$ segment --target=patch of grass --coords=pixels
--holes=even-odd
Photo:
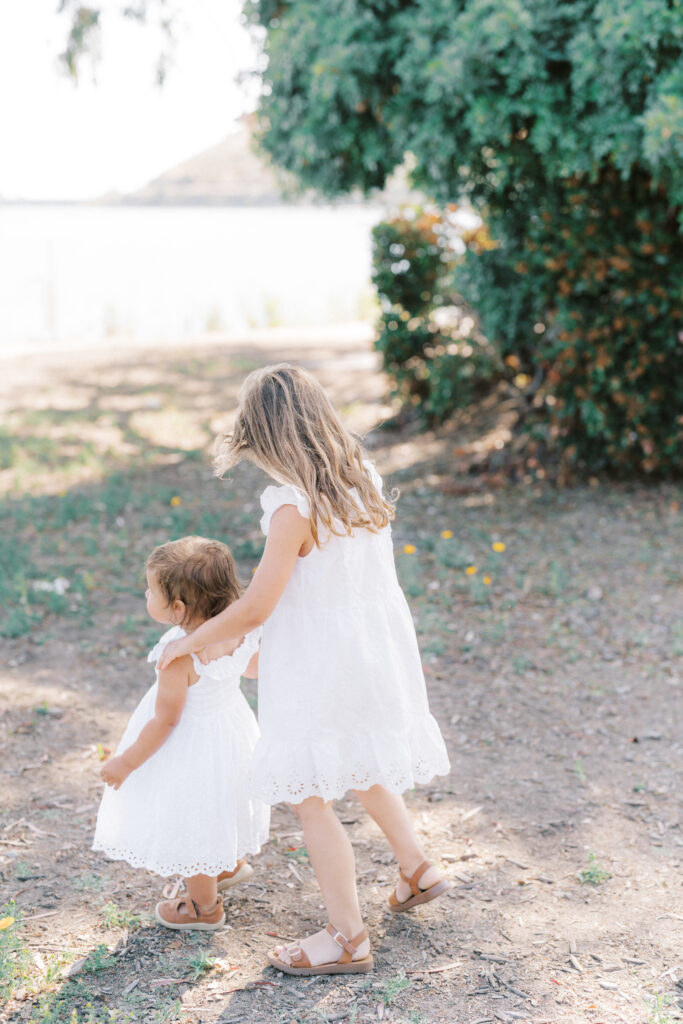
[[[402,970],[395,977],[389,979],[378,986],[379,994],[383,1001],[385,1006],[389,1006],[398,996],[403,991],[411,986],[411,983]]]
[[[676,1008],[676,1000],[671,996],[660,994],[654,996],[644,998],[649,1011],[649,1015],[647,1019],[647,1024],[673,1024],[680,1019],[679,1014],[674,1015],[668,1011],[671,1008]]]
[[[675,623],[671,628],[670,634],[671,636],[671,650],[674,655],[678,657],[683,656],[683,623]]]
[[[72,886],[78,891],[85,891],[98,892],[102,890],[106,884],[106,880],[97,874],[86,874],[72,877],[71,882]]]
[[[82,969],[84,973],[89,973],[96,974],[112,967],[115,962],[114,958],[110,953],[108,948],[105,943],[100,943],[89,955]]]
[[[496,645],[504,642],[507,636],[507,625],[504,620],[499,619],[492,625],[482,630],[481,636],[483,640]]]
[[[301,847],[297,848],[290,848],[284,851],[285,856],[290,859],[299,862],[307,863],[309,860],[309,855],[305,847]]]
[[[557,598],[561,596],[566,596],[569,585],[569,575],[561,563],[554,560],[550,562],[546,576],[538,589],[542,593],[548,596]]]
[[[532,667],[532,661],[525,655],[516,655],[512,661],[513,672],[517,675],[522,675]]]
[[[66,986],[61,992],[46,995],[33,1010],[27,1024],[138,1024],[143,1021],[147,1024],[180,1024],[188,1019],[179,999],[151,1010],[147,998],[137,1001],[136,1009],[122,1011],[118,1009],[96,1008],[88,1001],[81,1006],[81,1000],[86,995],[75,987],[69,990]]]
[[[574,766],[574,770],[579,781],[583,785],[585,785],[587,780],[587,776],[583,766],[581,758],[577,758]]]
[[[232,546],[233,555],[237,561],[258,561],[261,559],[265,545],[265,540],[261,539],[255,540],[251,538],[247,538],[246,540],[240,541]]]
[[[602,868],[596,858],[592,850],[589,854],[589,866],[578,872],[577,877],[581,883],[596,885],[603,884],[612,877],[611,873]]]
[[[104,923],[106,928],[125,927],[131,929],[139,928],[143,923],[143,915],[133,913],[123,908],[119,908],[111,900],[103,905],[101,910]]]
[[[413,545],[406,545],[407,550],[396,553],[396,566],[401,585],[406,595],[410,597],[419,597],[425,594],[425,588],[422,577],[423,573],[418,553]]]
[[[187,961],[187,967],[192,973],[192,980],[195,981],[202,977],[206,973],[215,967],[217,960],[216,956],[211,955],[205,951],[199,951]]]
[[[25,981],[30,961],[30,952],[23,942],[21,936],[21,914],[15,910],[15,903],[11,902],[4,905],[0,913],[0,1000],[4,1001],[9,999],[15,989]]]

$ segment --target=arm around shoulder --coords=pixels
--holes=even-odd
[[[168,645],[158,664],[164,669],[172,663],[171,658],[198,651],[208,646],[244,636],[264,623],[273,611],[282,594],[293,571],[302,548],[311,543],[310,522],[292,505],[283,505],[273,514],[262,559],[248,588],[240,598],[213,618],[208,620],[187,636]]]

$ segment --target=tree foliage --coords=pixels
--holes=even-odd
[[[85,5],[76,0],[59,0],[58,12],[67,15],[69,25],[64,50],[59,55],[59,61],[70,77],[77,81],[83,60],[87,57],[96,64],[101,45],[103,5]],[[137,22],[143,25],[153,22],[161,32],[165,42],[156,62],[156,79],[159,85],[163,84],[167,75],[174,38],[173,33],[174,16],[167,0],[137,0],[137,2],[117,5],[117,12],[120,16]]]
[[[375,0],[322,0],[282,3],[249,1],[249,17],[266,27],[266,94],[261,105],[262,141],[276,159],[308,184],[330,194],[378,186],[409,150],[416,158],[414,180],[436,199],[445,203],[464,193],[479,201],[502,197],[508,206],[533,201],[538,178],[552,180],[582,173],[594,179],[606,159],[625,178],[637,163],[663,185],[673,205],[683,205],[683,3],[679,0],[564,0]]]
[[[331,195],[380,186],[408,151],[414,156],[413,183],[444,206],[466,196],[483,216],[495,245],[471,250],[455,271],[454,287],[477,311],[485,336],[511,364],[545,372],[543,419],[548,439],[561,440],[569,457],[586,466],[669,473],[679,466],[683,432],[683,385],[680,381],[683,235],[683,0],[428,0],[322,0],[278,3],[250,1],[248,15],[264,27],[267,64],[261,108],[261,142],[276,162],[296,174],[303,184]],[[425,348],[424,326],[415,324],[414,346]],[[411,346],[404,325],[396,344]]]

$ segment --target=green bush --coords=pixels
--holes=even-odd
[[[457,239],[464,245],[463,237],[486,236],[483,228],[472,234],[456,229],[452,220],[453,208],[444,212],[416,208],[406,210],[392,219],[381,223],[373,229],[373,281],[378,291],[382,309],[375,346],[382,355],[384,368],[393,381],[395,393],[406,403],[415,406],[427,421],[437,421],[470,402],[479,390],[486,389],[499,373],[502,365],[497,349],[486,340],[476,326],[475,320],[453,288],[453,271],[458,259],[454,244]]]
[[[680,0],[388,0],[370,6],[358,0],[319,0],[315,3],[250,3],[250,15],[264,27],[266,66],[260,111],[261,141],[276,162],[298,175],[303,184],[330,194],[379,187],[408,151],[414,156],[413,182],[443,207],[466,196],[482,216],[497,247],[468,251],[450,284],[477,312],[482,330],[512,371],[545,371],[545,393],[535,393],[541,433],[567,450],[567,458],[587,467],[669,474],[679,469],[681,395],[674,378],[679,375],[681,288],[680,228],[683,221],[683,9]],[[417,386],[421,361],[434,340],[431,313],[409,339],[404,325],[396,332],[396,352],[410,352]],[[433,403],[443,409],[446,393]]]
[[[683,241],[674,214],[655,192],[648,174],[634,173],[625,183],[614,170],[607,170],[593,183],[580,176],[562,183],[562,187],[539,201],[539,210],[530,225],[522,259],[514,266],[521,279],[535,279],[547,297],[537,325],[540,335],[539,359],[545,371],[545,384],[539,396],[548,438],[561,444],[565,461],[587,468],[669,475],[680,469],[683,444]],[[550,244],[547,229],[552,225],[558,240]]]

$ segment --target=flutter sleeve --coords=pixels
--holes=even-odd
[[[231,657],[234,664],[235,671],[242,675],[246,669],[252,657],[258,650],[262,631],[262,627],[260,626],[255,629],[246,635],[241,645],[235,651]]]
[[[284,505],[292,505],[296,507],[300,515],[305,518],[310,517],[308,500],[302,491],[292,485],[284,485],[280,486],[270,485],[265,489],[260,498],[260,502],[264,513],[260,521],[261,529],[264,535],[268,534],[271,520],[274,513]]]
[[[201,678],[207,677],[220,680],[237,679],[246,669],[253,655],[258,649],[263,627],[259,627],[245,635],[244,639],[231,655],[225,655],[211,661],[204,665],[196,654],[191,655],[196,673]]]
[[[147,661],[156,665],[160,659],[166,647],[170,642],[185,636],[186,634],[185,630],[179,626],[173,626],[163,634],[159,640],[149,653]]]

